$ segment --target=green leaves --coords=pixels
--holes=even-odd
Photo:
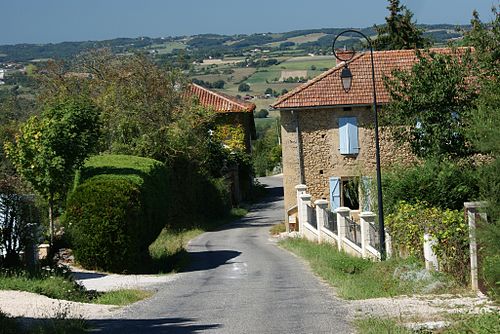
[[[418,202],[413,205],[403,201],[398,204],[397,210],[392,214],[388,215],[386,220],[392,239],[393,243],[399,251],[411,256],[423,259],[423,239],[424,233],[428,233],[438,240],[434,250],[440,261],[440,268],[445,271],[452,274],[457,280],[462,281],[466,280],[468,276],[467,273],[469,257],[468,256],[468,226],[464,221],[464,216],[462,211],[456,210],[442,209],[431,207],[427,204],[423,202]]]
[[[465,133],[467,129],[470,115],[477,93],[477,87],[470,75],[472,60],[469,50],[455,50],[451,55],[440,54],[429,52],[417,53],[418,61],[410,71],[397,70],[393,72],[391,77],[384,78],[384,83],[390,94],[391,101],[381,114],[381,121],[386,125],[392,125],[388,128],[392,133],[394,139],[400,142],[409,144],[412,151],[417,157],[449,157],[454,158],[466,156],[473,152],[467,141]]]
[[[19,173],[32,184],[33,188],[47,199],[53,198],[58,195],[62,194],[75,169],[79,168],[94,149],[99,137],[99,110],[87,101],[75,98],[58,101],[48,106],[40,117],[32,116],[21,128],[14,142],[5,144],[6,152]]]

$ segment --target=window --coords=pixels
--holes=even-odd
[[[357,117],[344,117],[339,119],[339,141],[340,145],[339,149],[341,154],[348,155],[353,155],[359,153],[358,128],[357,123]]]
[[[360,209],[359,198],[359,177],[348,177],[344,178],[336,177],[330,177],[329,184],[330,182],[330,204],[331,212],[341,206],[356,210]]]

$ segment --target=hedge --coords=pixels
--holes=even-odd
[[[104,155],[91,158],[75,179],[75,187],[68,199],[66,210],[63,220],[68,229],[73,247],[76,260],[86,268],[106,270],[112,272],[137,271],[149,256],[148,247],[156,238],[162,229],[168,222],[170,201],[169,194],[169,176],[164,164],[155,160],[125,155]]]

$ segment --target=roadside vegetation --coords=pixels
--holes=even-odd
[[[395,319],[391,319],[369,318],[356,320],[356,326],[360,334],[413,334],[417,333],[436,334],[461,334],[472,333],[491,334],[500,332],[500,315],[497,313],[485,313],[481,314],[464,314],[450,315],[446,320],[450,325],[442,329],[430,330],[425,329],[417,330],[413,330],[404,326]]]
[[[88,324],[82,319],[75,319],[67,318],[65,314],[60,314],[57,318],[40,320],[28,325],[18,321],[18,319],[9,317],[0,310],[0,333],[5,334],[78,334],[87,333],[89,328]]]
[[[31,275],[23,271],[13,272],[4,272],[0,274],[0,290],[13,290],[30,292],[43,295],[53,299],[58,299],[86,303],[104,304],[124,306],[152,296],[151,292],[131,289],[124,289],[107,292],[99,292],[91,290],[87,290],[82,286],[78,284],[71,278],[69,270],[64,267],[59,267],[59,270],[50,269],[49,267],[45,267],[38,273]]]
[[[327,243],[319,244],[311,242],[301,238],[290,238],[280,242],[281,246],[304,258],[310,265],[314,273],[335,287],[339,297],[347,299],[363,299],[413,294],[438,293],[464,291],[461,287],[448,276],[438,273],[431,273],[425,270],[420,261],[410,258],[405,259],[395,258],[380,262],[376,262],[349,255],[344,252],[340,252],[336,246]]]

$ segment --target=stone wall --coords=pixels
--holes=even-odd
[[[373,127],[374,117],[371,107],[360,106],[349,108],[314,109],[297,111],[281,110],[281,125],[283,152],[283,162],[285,209],[292,207],[296,201],[295,185],[301,183],[296,130],[296,119],[297,115],[300,126],[304,172],[304,181],[313,200],[329,197],[329,178],[333,176],[342,177],[369,175],[374,175],[376,163],[374,131]],[[358,155],[341,155],[339,151],[339,140],[338,121],[339,117],[357,117],[360,149]],[[383,167],[391,165],[397,162],[408,163],[415,160],[408,147],[398,145],[391,141],[389,133],[383,129],[379,131],[381,151],[381,163]]]

